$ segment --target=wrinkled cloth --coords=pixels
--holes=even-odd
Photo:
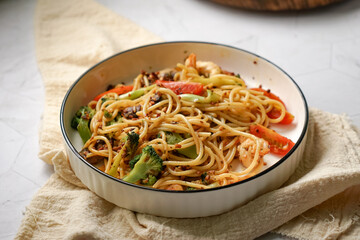
[[[93,1],[89,0],[82,0],[76,1],[66,0],[62,1],[38,0],[35,15],[35,33],[36,55],[39,68],[44,82],[45,90],[45,104],[43,116],[42,127],[40,131],[39,157],[47,163],[51,163],[51,159],[60,151],[63,149],[63,144],[59,126],[59,116],[61,103],[64,97],[66,92],[74,81],[90,67],[110,56],[118,52],[142,45],[163,41],[160,38],[149,32],[125,18],[117,15],[108,9]]]
[[[54,165],[55,172],[48,181],[36,194],[27,208],[16,239],[252,239],[272,230],[283,235],[304,239],[356,239],[360,234],[359,220],[360,212],[360,143],[358,130],[352,126],[346,116],[327,113],[317,109],[310,109],[309,129],[304,156],[295,172],[281,188],[267,193],[232,211],[216,216],[191,219],[183,219],[167,218],[133,212],[108,202],[86,188],[72,171],[62,146],[58,116],[62,99],[69,86],[90,66],[119,51],[147,43],[162,41],[161,39],[91,0],[67,1],[38,0],[35,21],[36,30],[36,48],[38,63],[44,82],[46,94],[43,125],[40,135],[40,158],[45,161]]]

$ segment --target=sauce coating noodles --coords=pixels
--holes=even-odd
[[[153,171],[142,176],[134,183],[160,189],[177,190],[191,190],[212,188],[229,184],[243,180],[252,176],[260,171],[264,164],[263,157],[270,152],[269,140],[258,137],[250,133],[250,126],[255,124],[267,127],[271,124],[280,123],[286,115],[285,105],[280,101],[270,98],[260,91],[249,89],[239,75],[225,71],[213,62],[197,61],[195,55],[191,54],[184,63],[178,63],[175,68],[171,68],[152,73],[143,72],[134,79],[131,92],[121,93],[125,90],[119,85],[112,90],[103,94],[100,99],[89,102],[87,106],[91,114],[81,118],[89,120],[90,138],[86,139],[81,155],[92,164],[107,173],[117,178],[132,182],[128,176],[131,171],[139,171],[141,161],[149,163],[149,158],[141,160],[132,161],[136,156],[140,157],[144,155],[144,150],[147,146],[151,146],[161,160],[162,167],[160,171]],[[130,133],[137,133],[139,142],[132,153],[127,141]],[[277,118],[270,118],[267,114],[275,108],[279,113]]]

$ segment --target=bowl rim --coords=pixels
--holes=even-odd
[[[92,66],[79,76],[75,82],[70,86],[63,99],[60,110],[60,126],[62,134],[66,144],[75,155],[79,159],[91,169],[104,176],[121,184],[125,184],[125,185],[138,188],[144,190],[167,193],[178,194],[182,193],[184,194],[208,192],[220,190],[235,187],[256,179],[272,171],[287,160],[303,141],[308,128],[309,118],[309,108],[305,97],[302,91],[298,85],[290,75],[277,65],[265,58],[247,50],[222,43],[217,43],[206,41],[198,41],[189,40],[185,41],[168,41],[143,45],[119,52],[108,57]],[[180,44],[178,43],[191,44],[200,44],[220,46],[222,47],[229,48],[247,53],[267,62],[279,70],[289,78],[298,90],[302,98],[305,110],[305,120],[303,129],[299,138],[292,149],[284,156],[271,166],[253,176],[238,182],[214,188],[185,191],[158,189],[143,186],[126,182],[120,179],[111,176],[100,170],[89,163],[82,157],[71,142],[65,129],[64,120],[64,110],[69,96],[72,90],[83,77],[98,66],[111,59],[123,54],[139,49],[155,46],[163,45]]]

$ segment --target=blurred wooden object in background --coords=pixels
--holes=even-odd
[[[344,0],[211,0],[213,1],[222,4],[241,8],[254,10],[271,11],[276,11],[297,10],[301,10],[310,9],[314,8],[328,5],[332,3],[343,1]]]

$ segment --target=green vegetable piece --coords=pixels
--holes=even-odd
[[[118,97],[119,100],[133,100],[138,98],[142,96],[156,86],[155,84],[150,86],[142,88],[123,94]]]
[[[189,158],[194,159],[198,156],[197,152],[196,151],[196,146],[194,145],[191,146],[186,148],[180,149],[176,149],[177,152]],[[184,140],[179,133],[167,132],[165,132],[166,138],[167,143],[173,145],[174,145]]]
[[[139,161],[142,154],[137,154],[139,155],[136,155],[133,159],[129,161],[129,165],[131,169],[133,169],[136,163]]]
[[[89,127],[89,124],[95,112],[96,111],[87,106],[83,106],[79,108],[79,109],[75,114],[71,122],[71,127],[79,131],[80,136],[82,139],[83,143],[85,143],[91,138],[92,134]]]
[[[107,119],[112,118],[112,114],[106,110],[104,110],[104,114],[105,118],[109,118]]]
[[[106,126],[109,126],[114,124],[121,123],[123,122],[122,118],[120,114],[118,114],[115,118],[110,121],[106,122]]]
[[[125,137],[120,141],[124,144],[123,145],[119,152],[114,158],[114,160],[108,174],[114,177],[118,176],[117,175],[117,170],[119,166],[122,159],[123,158],[131,158],[134,154],[136,152],[139,141],[139,136],[138,134],[134,132],[129,132],[126,137]]]
[[[162,160],[155,150],[152,146],[146,146],[146,147],[142,149],[142,153],[139,160],[138,160],[129,174],[122,179],[123,180],[130,183],[135,183],[141,180],[144,182],[144,180],[147,180],[147,183],[151,183],[155,181],[154,177],[156,178],[160,173],[161,172],[163,167]]]
[[[182,100],[187,101],[193,102],[196,103],[215,103],[221,100],[221,96],[217,94],[210,90],[207,90],[207,97],[203,97],[198,95],[190,94],[183,94],[179,95]]]
[[[166,139],[167,143],[171,144],[172,145],[176,144],[184,140],[179,133],[171,132],[167,132],[169,131],[165,132]]]
[[[142,184],[151,186],[154,185],[157,180],[157,177],[153,176],[154,175],[149,175],[149,177],[145,180],[146,181],[142,180]]]
[[[102,97],[101,100],[101,104],[102,104],[108,100],[110,99],[108,98]]]
[[[206,180],[207,172],[203,172],[205,173],[201,174],[201,180],[203,184],[208,185],[208,181]]]

